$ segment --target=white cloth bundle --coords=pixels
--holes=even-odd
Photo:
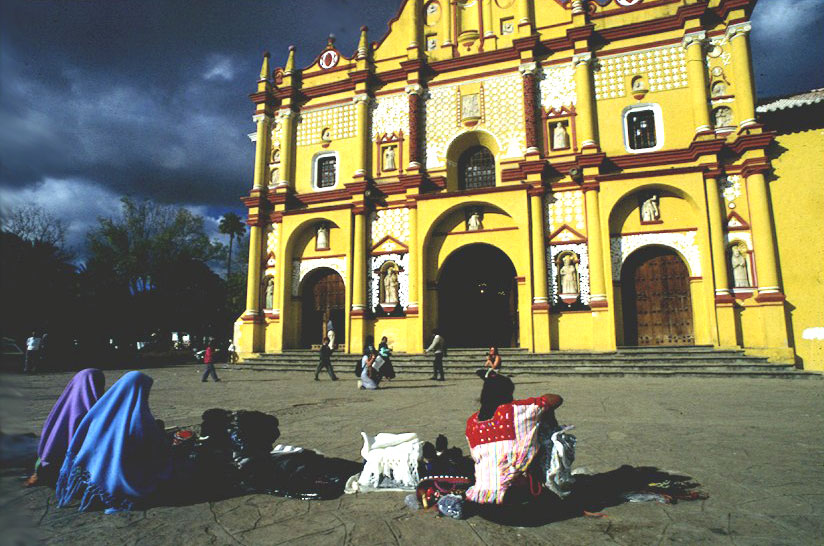
[[[400,434],[380,433],[373,437],[362,432],[364,443],[361,453],[366,462],[358,480],[359,485],[375,488],[379,486],[382,478],[387,478],[401,487],[415,488],[419,480],[418,473],[418,465],[421,455],[421,443],[416,433],[404,433]]]

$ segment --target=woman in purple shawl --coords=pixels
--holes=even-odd
[[[153,497],[158,494],[161,486],[171,478],[172,469],[171,452],[164,432],[149,410],[148,400],[153,379],[140,371],[130,371],[119,379],[98,401],[82,420],[70,442],[56,485],[57,506],[66,506],[74,497],[80,500],[79,511],[85,511],[101,506],[108,513],[136,508],[150,504]]]
[[[78,426],[89,410],[104,393],[105,379],[103,372],[98,369],[83,369],[72,378],[55,404],[43,425],[38,448],[38,458],[33,475],[27,480],[26,485],[30,486],[44,482],[51,484],[55,481],[62,465],[69,444]]]

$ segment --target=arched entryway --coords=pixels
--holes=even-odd
[[[621,272],[621,296],[624,331],[624,344],[646,346],[691,345],[695,343],[689,272],[686,264],[676,252],[666,247],[656,246],[646,246],[632,253],[623,264]]]
[[[518,327],[516,270],[506,254],[494,246],[480,243],[465,246],[452,253],[441,267],[438,282],[438,326],[450,347],[485,347],[492,346],[509,347],[518,345]]]
[[[335,331],[335,345],[343,345],[345,338],[345,285],[339,273],[329,268],[318,268],[308,274],[302,283],[301,290],[302,309],[301,320],[301,347],[309,348],[313,345],[319,345],[326,333],[326,323],[331,317]]]

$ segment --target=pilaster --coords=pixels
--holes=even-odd
[[[582,150],[588,148],[598,149],[598,142],[596,134],[594,107],[594,98],[592,78],[590,67],[593,55],[589,52],[576,54],[572,59],[575,67],[577,128]]]
[[[756,124],[755,115],[755,92],[753,82],[748,35],[752,28],[749,22],[728,25],[726,35],[731,44],[735,94],[735,112],[739,127],[742,128]]]
[[[707,80],[704,56],[704,45],[706,38],[706,31],[690,32],[685,35],[682,44],[686,51],[687,72],[689,84],[695,129],[695,133],[705,133],[711,131],[710,116],[707,95]]]
[[[551,345],[549,323],[549,307],[547,283],[546,242],[543,215],[543,209],[542,188],[538,188],[530,192],[530,216],[532,267],[531,275],[533,284],[532,311],[534,352],[549,352]]]

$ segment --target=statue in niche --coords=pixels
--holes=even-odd
[[[467,231],[478,231],[483,229],[480,210],[474,209],[470,214],[467,220]]]
[[[717,81],[712,84],[711,91],[711,96],[716,97],[723,96],[727,94],[726,84],[722,81]]]
[[[275,167],[271,169],[270,178],[270,186],[273,187],[279,182],[279,167]]]
[[[575,254],[567,253],[562,256],[563,265],[559,268],[560,284],[560,289],[562,294],[579,294],[579,280]]]
[[[395,157],[396,153],[395,150],[395,146],[388,146],[384,148],[383,159],[383,170],[387,171],[396,170],[396,165]]]
[[[273,309],[274,287],[274,281],[272,277],[267,277],[265,292],[265,309]]]
[[[478,94],[462,95],[461,109],[462,119],[472,118],[480,118],[480,102]]]
[[[552,148],[556,150],[569,148],[570,144],[569,141],[569,137],[566,128],[562,122],[557,122],[554,129],[553,133],[553,137]]]
[[[733,274],[733,283],[735,288],[750,287],[751,285],[749,278],[747,259],[742,253],[741,247],[739,244],[732,247],[731,263]]]
[[[329,226],[324,223],[317,226],[316,245],[316,249],[321,250],[329,250]]]
[[[322,131],[321,136],[321,140],[324,142],[331,142],[332,139],[330,130],[328,128],[324,128]]]
[[[633,91],[643,91],[644,89],[644,81],[642,77],[640,76],[636,76],[638,77],[633,78],[631,85]]]
[[[660,211],[658,203],[658,195],[654,194],[641,203],[641,218],[642,222],[654,222],[660,220]]]
[[[728,127],[733,125],[732,110],[728,107],[723,106],[714,110],[713,114],[715,127]]]
[[[397,268],[391,266],[386,269],[383,280],[384,296],[382,304],[383,303],[397,304],[399,300],[399,285],[398,272]]]

